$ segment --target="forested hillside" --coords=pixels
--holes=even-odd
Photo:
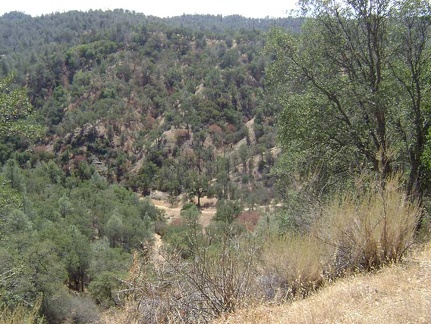
[[[268,174],[275,161],[275,121],[276,105],[263,95],[264,70],[269,58],[263,55],[266,33],[275,25],[298,33],[302,19],[249,19],[238,16],[229,17],[188,15],[165,19],[120,10],[58,13],[34,18],[18,12],[7,13],[0,18],[0,77],[2,81],[2,106],[5,124],[1,134],[0,153],[2,191],[1,256],[0,290],[3,302],[10,307],[42,301],[41,311],[48,322],[59,322],[72,318],[78,322],[89,322],[99,317],[100,309],[123,304],[123,296],[115,296],[131,265],[133,251],[148,251],[157,232],[173,243],[188,233],[184,223],[168,229],[163,213],[154,207],[149,200],[140,200],[137,196],[146,196],[155,190],[163,191],[171,203],[196,199],[198,207],[203,196],[242,202],[232,204],[237,214],[217,217],[236,217],[243,207],[267,204],[274,198],[273,181]],[[12,109],[22,109],[24,101],[29,109],[18,116]],[[19,94],[20,101],[14,101],[15,91]]]
[[[372,271],[402,260],[413,244],[429,239],[429,220],[431,165],[430,126],[431,112],[431,8],[428,1],[357,0],[333,2],[303,1],[299,17],[282,19],[250,19],[239,16],[212,16],[190,15],[163,19],[122,10],[57,13],[34,18],[16,11],[0,16],[0,319],[54,323],[114,323],[207,322],[259,302],[285,302],[303,298],[342,277],[359,272]]]
[[[262,54],[266,31],[276,25],[298,31],[301,19],[258,20],[240,17],[186,16],[164,19],[119,10],[112,12],[70,12],[33,18],[17,12],[4,15],[0,21],[1,71],[4,77],[14,71],[18,83],[28,88],[30,100],[36,110],[38,121],[48,128],[47,135],[32,152],[41,155],[32,161],[53,157],[64,171],[86,180],[96,170],[111,183],[121,183],[146,195],[152,189],[158,189],[176,196],[184,192],[215,191],[225,199],[236,194],[226,190],[230,178],[242,178],[244,185],[251,179],[265,180],[262,186],[271,187],[266,176],[274,160],[274,115],[277,109],[263,94],[263,74],[267,60]],[[3,163],[10,157],[14,149],[28,149],[8,143],[2,150]],[[206,183],[216,178],[213,188],[198,188],[193,183]],[[21,166],[30,159],[30,154],[24,152],[19,158]],[[257,166],[254,162],[259,163],[259,175],[252,172]],[[243,171],[234,173],[241,164]],[[259,154],[259,159],[249,159]]]

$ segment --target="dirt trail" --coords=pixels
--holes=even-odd
[[[151,201],[154,205],[156,207],[164,211],[165,211],[168,224],[172,222],[175,219],[179,219],[182,206],[173,206],[169,203],[163,200],[151,199]],[[205,207],[201,208],[201,215],[199,219],[199,223],[204,227],[209,225],[216,212],[216,208],[211,206],[212,207]],[[204,205],[209,202],[209,199],[201,199],[201,203]]]
[[[162,210],[166,213],[167,222],[170,223],[175,219],[179,219],[181,210],[181,206],[176,207],[167,202],[163,200],[155,199],[152,198],[150,199],[154,206]],[[163,263],[163,258],[160,253],[160,249],[163,244],[163,240],[159,234],[155,233],[154,236],[154,243],[153,250],[151,254],[152,261],[157,265]],[[201,215],[199,219],[199,223],[204,227],[208,226],[213,218],[216,212],[216,207],[207,207],[201,209]],[[209,199],[203,199],[202,203],[209,203]]]
[[[154,244],[152,249],[151,258],[153,262],[153,264],[157,266],[157,265],[161,264],[164,260],[161,254],[160,255],[160,250],[163,244],[163,243],[162,239],[160,235],[156,233],[154,233]]]
[[[162,200],[151,199],[151,201],[154,205],[156,207],[164,211],[165,211],[167,220],[168,220],[168,223],[172,222],[173,219],[181,217],[180,216],[181,208],[179,207],[174,207],[169,204],[169,203]]]

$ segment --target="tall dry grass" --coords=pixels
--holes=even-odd
[[[307,234],[289,233],[282,237],[276,236],[268,238],[263,248],[260,280],[263,287],[264,296],[266,300],[280,300],[305,296],[327,282],[350,273],[358,271],[368,271],[379,268],[385,264],[400,261],[414,241],[415,230],[421,211],[417,203],[409,201],[404,194],[399,176],[395,176],[383,182],[369,181],[362,179],[358,181],[354,189],[337,195],[325,206],[319,211],[320,216],[311,224],[311,228]]]
[[[323,210],[323,215],[316,223],[312,230],[312,235],[319,239],[328,248],[328,252],[332,254],[331,269],[328,270],[332,275],[339,276],[351,271],[369,271],[380,267],[384,264],[391,262],[398,262],[404,256],[406,251],[414,241],[415,231],[421,210],[418,203],[412,202],[407,199],[401,185],[400,176],[394,176],[383,182],[359,182],[354,190],[337,195]]]
[[[281,237],[275,236],[267,239],[264,246],[261,261],[262,259],[261,274],[260,281],[263,288],[264,299],[275,301],[290,299],[296,296],[304,297],[309,293],[323,284],[324,280],[324,272],[326,265],[324,250],[318,241],[315,237],[297,234],[292,234]]]
[[[44,319],[39,316],[39,310],[42,302],[42,298],[38,299],[31,309],[23,305],[19,305],[12,309],[8,307],[8,306],[4,304],[0,305],[0,323],[5,324],[40,324],[44,323]]]
[[[326,286],[308,298],[290,303],[284,303],[280,305],[262,304],[252,308],[243,309],[228,317],[214,321],[214,323],[232,324],[237,323],[243,324],[278,323],[398,323],[431,323],[431,246],[428,242],[424,249],[414,249],[406,256],[406,260],[401,264],[387,266],[373,273],[364,273],[342,278],[330,285]]]

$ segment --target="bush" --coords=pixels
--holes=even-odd
[[[414,241],[415,230],[421,212],[418,203],[409,201],[406,197],[400,184],[400,176],[395,176],[383,182],[374,182],[360,181],[355,190],[340,195],[334,199],[324,208],[322,217],[314,226],[314,235],[330,248],[330,253],[334,256],[332,274],[338,276],[350,271],[368,271],[378,268],[387,263],[400,261],[408,248]]]
[[[175,260],[169,263],[177,277],[179,291],[175,313],[182,314],[181,320],[185,322],[207,322],[228,312],[232,312],[239,307],[243,306],[253,299],[256,290],[255,277],[255,262],[257,253],[256,246],[252,241],[246,240],[232,239],[227,237],[219,245],[206,247],[200,246],[194,250],[194,257],[188,262],[179,262]]]
[[[206,323],[226,312],[232,312],[236,309],[249,303],[257,293],[256,274],[256,261],[258,253],[255,242],[251,237],[240,239],[226,235],[215,244],[198,240],[194,236],[189,237],[189,257],[184,260],[182,248],[176,252],[170,248],[161,250],[161,257],[158,262],[151,265],[144,256],[136,256],[134,265],[130,271],[131,277],[123,282],[129,284],[118,294],[126,300],[124,314],[111,314],[104,322],[169,323],[173,322],[184,323]]]
[[[382,182],[359,180],[354,189],[335,196],[317,213],[311,210],[310,217],[314,219],[307,227],[307,231],[285,232],[283,236],[269,235],[265,242],[262,254],[262,271],[260,277],[265,299],[283,299],[306,295],[326,282],[354,271],[369,271],[379,268],[385,264],[400,261],[414,241],[415,231],[421,210],[418,203],[409,201],[403,192],[399,175]]]
[[[55,294],[45,299],[42,305],[42,311],[48,323],[73,323],[77,324],[84,323],[97,323],[99,319],[99,310],[92,299],[90,297],[81,295],[71,294],[64,291],[60,291]]]

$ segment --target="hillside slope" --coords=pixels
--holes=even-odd
[[[244,309],[227,318],[216,321],[216,323],[431,323],[431,245],[429,244],[416,251],[401,264],[387,267],[375,273],[361,274],[341,280],[324,288],[310,298],[276,306],[264,305]]]
[[[299,32],[301,20],[251,20],[240,17],[185,16],[169,19],[160,19],[126,11],[111,11],[70,12],[35,18],[15,12],[0,16],[0,78],[14,72],[17,83],[25,87],[35,111],[35,119],[47,129],[46,136],[34,147],[9,140],[5,147],[0,147],[0,163],[5,163],[13,154],[23,167],[30,159],[33,167],[37,161],[53,160],[68,174],[84,180],[96,173],[106,178],[109,183],[119,183],[146,196],[155,188],[176,197],[183,193],[192,196],[216,195],[221,198],[249,197],[250,205],[267,202],[271,199],[273,183],[269,174],[275,160],[275,116],[279,108],[264,91],[264,70],[270,58],[263,54],[267,31],[274,25]]]

